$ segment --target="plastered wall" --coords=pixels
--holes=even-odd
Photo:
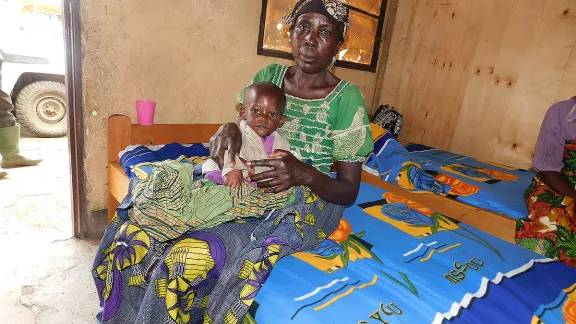
[[[112,114],[125,114],[135,119],[135,100],[142,98],[157,101],[156,123],[221,123],[233,120],[236,114],[234,96],[241,88],[247,84],[258,70],[274,62],[287,64],[291,62],[255,55],[262,0],[172,0],[168,1],[132,0],[82,0],[83,81],[85,120],[85,137],[86,175],[89,210],[93,212],[106,208],[107,196],[107,147],[107,117]],[[336,68],[336,74],[340,77],[354,83],[362,89],[368,106],[371,108],[377,74]]]

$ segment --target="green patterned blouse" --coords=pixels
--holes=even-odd
[[[283,127],[278,129],[281,135],[291,144],[291,151],[301,155],[303,161],[312,165],[326,174],[330,171],[333,161],[356,162],[363,162],[365,158],[373,149],[372,137],[364,99],[358,87],[346,81],[342,80],[325,98],[309,100],[287,95],[287,106],[285,110],[286,122]],[[272,64],[258,72],[251,83],[266,81],[271,82],[281,87],[288,67],[283,65]],[[243,91],[237,96],[238,102],[242,103]]]

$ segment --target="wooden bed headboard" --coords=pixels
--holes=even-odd
[[[167,144],[175,142],[184,144],[197,143],[208,143],[212,135],[217,132],[221,125],[217,124],[158,124],[147,126],[132,124],[130,117],[123,115],[111,115],[108,120],[108,162],[119,162],[118,153],[123,150],[129,145],[154,145]]]
[[[134,124],[128,116],[122,115],[111,115],[108,120],[108,221],[110,222],[121,200],[127,195],[129,180],[123,168],[119,162],[118,153],[123,150],[129,145],[154,145],[169,144],[175,142],[184,144],[195,143],[208,143],[212,135],[219,129],[220,125],[212,124],[160,124],[145,126]]]

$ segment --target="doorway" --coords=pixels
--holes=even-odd
[[[94,242],[77,239],[85,234],[86,228],[80,220],[86,205],[83,180],[83,135],[80,45],[80,17],[79,0],[0,0],[0,53],[3,59],[0,86],[14,104],[14,114],[20,126],[20,152],[27,157],[44,159],[36,166],[6,169],[8,176],[0,181],[0,258],[6,261],[0,271],[0,277],[10,280],[0,280],[0,318],[8,323],[81,323],[93,321],[98,301],[90,270],[96,247]]]
[[[67,198],[63,205],[70,210],[73,217],[66,217],[74,236],[81,237],[86,233],[87,227],[81,220],[80,215],[84,213],[86,204],[82,181],[83,159],[82,151],[83,141],[81,65],[80,56],[80,0],[1,0],[0,5],[0,88],[10,95],[15,107],[14,113],[21,130],[21,148],[24,153],[35,153],[46,160],[39,165],[45,172],[38,171],[43,175],[40,179],[33,177],[40,186],[54,177],[51,187],[58,192],[67,191]],[[11,173],[6,181],[0,183],[0,187],[13,187],[25,180],[17,181],[22,175],[31,176],[33,169],[18,170]],[[13,190],[8,192],[13,196],[18,194]],[[57,174],[59,170],[65,170],[64,174]]]
[[[39,165],[7,169],[8,175],[0,181],[0,207],[5,222],[14,222],[13,227],[41,228],[41,234],[46,235],[53,231],[52,235],[65,237],[72,234],[72,225],[70,191],[70,175],[68,133],[68,107],[65,80],[66,62],[62,5],[58,0],[5,0],[0,3],[0,89],[9,96],[14,108],[12,113],[16,121],[3,124],[10,126],[0,130],[0,139],[10,146],[2,150],[13,150],[17,147],[23,156],[29,159],[43,159]],[[5,160],[8,152],[1,152]],[[7,203],[12,205],[12,209],[6,207]]]

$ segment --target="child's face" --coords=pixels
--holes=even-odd
[[[264,93],[258,94],[258,93],[244,101],[244,109],[241,113],[241,117],[247,122],[248,126],[252,128],[260,137],[270,136],[277,128],[282,127],[285,121],[285,117],[279,106],[280,102],[275,96]]]

